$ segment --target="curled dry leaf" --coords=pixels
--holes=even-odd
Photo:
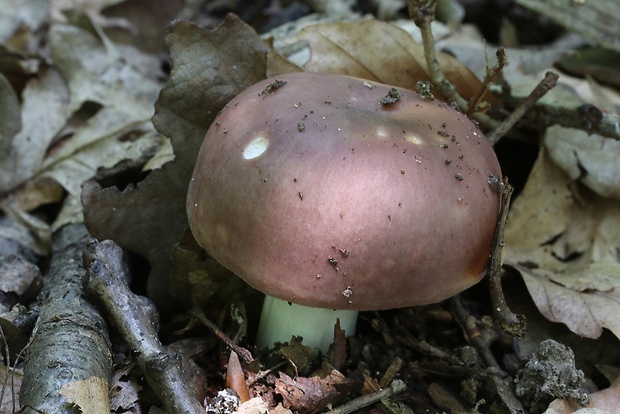
[[[305,27],[300,32],[290,39],[290,43],[306,43],[310,54],[309,60],[298,62],[305,71],[335,73],[349,75],[414,90],[417,82],[421,80],[430,80],[426,66],[423,46],[417,43],[407,32],[392,24],[375,20],[367,20],[353,23],[344,22],[322,23]],[[442,69],[448,79],[454,83],[458,93],[469,99],[480,86],[480,81],[462,62],[447,54],[439,53],[438,58]]]
[[[533,299],[541,313],[551,321],[562,322],[579,335],[594,339],[600,336],[603,328],[607,328],[620,338],[620,257],[620,206],[617,201],[600,197],[578,183],[550,161],[546,150],[542,149],[524,190],[514,203],[505,233],[505,263],[517,269],[521,274]]]
[[[234,389],[239,397],[239,401],[243,403],[250,400],[250,397],[243,370],[240,363],[238,356],[234,351],[231,351],[227,368],[226,379],[226,388]]]
[[[280,372],[280,378],[276,379],[275,384],[276,392],[282,396],[284,400],[284,407],[300,413],[311,413],[319,411],[331,404],[335,405],[337,402],[342,400],[347,394],[341,390],[351,384],[339,371],[333,370],[324,378],[314,376],[309,378],[303,377],[298,377],[294,379],[285,374]]]

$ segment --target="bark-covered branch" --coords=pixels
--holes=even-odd
[[[85,271],[81,259],[83,249],[89,236],[83,224],[71,224],[63,227],[54,234],[51,266],[45,285],[38,299],[40,310],[39,318],[27,349],[23,380],[20,393],[21,413],[32,413],[49,412],[58,413],[109,412],[108,382],[111,374],[112,358],[106,324],[94,307],[84,298],[82,288]]]
[[[96,297],[105,310],[110,323],[114,324],[135,356],[138,364],[149,385],[160,398],[167,412],[171,414],[182,413],[190,414],[205,413],[200,402],[205,393],[205,383],[201,373],[192,361],[163,346],[158,339],[158,311],[148,298],[136,295],[129,289],[126,270],[123,265],[123,250],[111,240],[100,242],[92,238],[84,252],[84,262],[87,269],[86,290],[92,297]]]

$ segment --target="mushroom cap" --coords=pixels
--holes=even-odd
[[[395,92],[389,86],[347,76],[313,73],[294,73],[262,81],[239,94],[221,111],[205,136],[189,188],[187,206],[190,227],[198,243],[219,262],[260,291],[281,299],[306,306],[339,309],[377,310],[434,303],[457,294],[481,280],[488,261],[498,216],[499,194],[489,185],[489,174],[502,178],[495,153],[480,130],[464,115],[434,98],[422,99],[414,92],[402,89]],[[400,99],[388,105],[380,104],[382,98],[400,94]]]

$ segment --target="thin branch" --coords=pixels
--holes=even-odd
[[[450,81],[446,79],[440,67],[436,54],[434,37],[431,28],[431,23],[435,17],[435,11],[437,0],[408,0],[408,10],[411,18],[420,30],[424,49],[424,54],[431,81],[435,89],[449,102],[457,102],[460,108],[466,108],[466,101],[456,93],[454,86]]]
[[[403,381],[397,379],[391,382],[390,387],[389,387],[373,393],[356,398],[328,412],[331,414],[345,414],[352,413],[359,410],[364,407],[378,402],[385,398],[402,392],[407,388]]]
[[[501,262],[504,244],[503,236],[508,214],[513,188],[505,178],[503,182],[499,183],[496,177],[489,175],[489,183],[491,187],[500,193],[500,205],[499,218],[494,237],[493,249],[489,265],[487,271],[489,278],[492,302],[495,315],[500,321],[500,325],[504,331],[518,338],[522,338],[525,333],[525,318],[521,315],[516,315],[508,308],[502,288],[501,283]]]
[[[230,349],[243,359],[245,363],[250,363],[254,360],[250,351],[242,347],[237,345],[224,333],[212,322],[207,318],[202,310],[198,307],[194,307],[190,314],[207,327]]]
[[[551,89],[556,86],[559,75],[554,72],[549,71],[529,95],[496,129],[486,136],[491,144],[491,145],[495,145],[523,116],[531,108]]]
[[[494,82],[501,72],[503,68],[507,63],[507,56],[504,48],[500,48],[496,51],[497,63],[492,67],[487,69],[486,73],[481,86],[472,97],[469,102],[466,113],[466,116],[471,117],[476,110],[482,97],[487,90],[488,86],[489,85]]]
[[[201,373],[192,361],[162,345],[157,334],[159,316],[155,307],[149,299],[136,295],[129,289],[122,249],[110,240],[101,242],[91,238],[84,251],[84,264],[87,269],[87,277],[85,281],[85,288],[89,295],[101,304],[134,355],[148,383],[160,398],[168,414],[181,413],[196,414],[204,412],[201,402],[204,397],[206,380],[200,377]]]
[[[463,328],[468,334],[469,341],[476,349],[487,367],[485,373],[494,385],[500,398],[504,403],[509,412],[515,414],[521,414],[526,412],[521,403],[514,394],[512,380],[509,374],[502,369],[480,334],[476,323],[471,315],[466,311],[458,295],[450,299],[452,307],[457,319]],[[478,334],[471,335],[470,333],[478,330]]]
[[[408,10],[410,17],[420,30],[424,49],[425,59],[431,82],[440,95],[449,103],[456,103],[462,112],[466,111],[468,107],[468,102],[458,94],[452,82],[446,79],[441,69],[436,55],[434,38],[431,28],[431,23],[435,17],[435,11],[437,0],[408,0]],[[482,113],[474,113],[472,118],[489,129],[493,129],[497,128],[499,124],[497,121]]]

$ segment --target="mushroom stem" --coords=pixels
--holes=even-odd
[[[339,318],[341,327],[347,336],[354,335],[358,312],[357,310],[337,310],[309,307],[295,304],[267,295],[264,302],[256,340],[256,345],[271,347],[274,343],[290,341],[292,336],[303,336],[303,344],[314,349],[317,348],[322,352],[326,354],[334,337],[334,326]]]

